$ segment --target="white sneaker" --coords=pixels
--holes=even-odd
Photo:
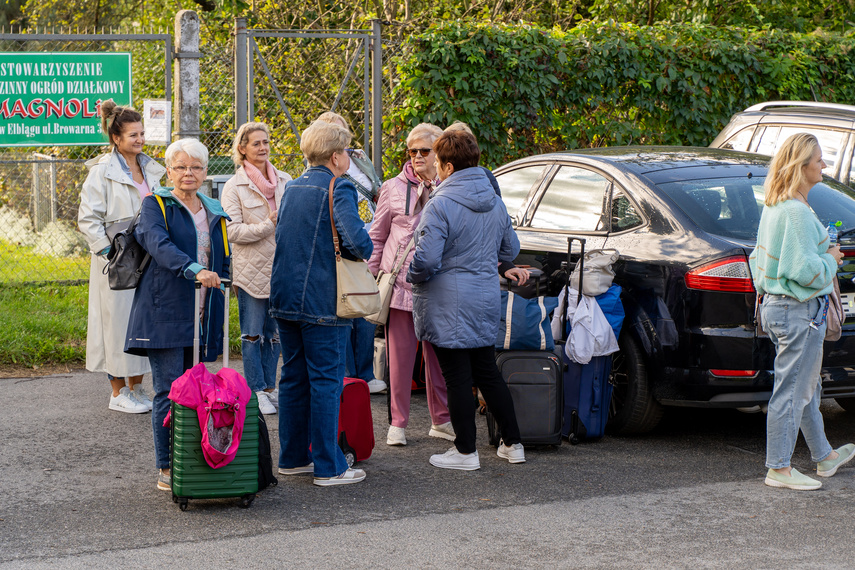
[[[153,403],[152,398],[141,384],[137,384],[135,388],[131,392],[131,397],[148,408],[149,411],[151,411],[153,407]]]
[[[300,466],[292,468],[278,468],[278,473],[281,475],[294,475],[313,474],[314,464],[312,462],[304,466]]]
[[[432,455],[429,460],[430,464],[440,468],[462,470],[468,471],[480,469],[480,463],[479,456],[477,451],[469,454],[460,453],[455,447],[451,447],[449,450],[442,454]]]
[[[403,446],[407,445],[405,434],[405,428],[402,428],[394,426],[390,426],[387,435],[387,445],[394,446],[398,445]]]
[[[112,410],[127,413],[145,413],[151,411],[146,406],[134,399],[129,388],[125,386],[120,389],[118,396],[110,396],[109,409]]]
[[[275,388],[272,392],[265,392],[271,403],[276,409],[278,412],[279,406],[279,389]]]
[[[387,389],[387,385],[385,381],[376,378],[367,382],[369,389],[369,393],[373,394],[381,392]]]
[[[503,441],[500,440],[500,445],[497,451],[497,456],[506,459],[511,463],[524,463],[526,460],[524,454],[524,449],[521,443],[514,444],[510,446],[506,446]]]
[[[365,479],[366,475],[365,471],[361,469],[348,468],[345,472],[335,477],[315,477],[313,481],[314,485],[321,486],[330,486],[357,483]]]
[[[432,424],[429,432],[429,436],[434,437],[445,439],[449,441],[454,441],[456,437],[454,430],[450,421],[440,425],[436,425]]]
[[[269,415],[277,413],[276,409],[270,401],[268,397],[266,392],[262,391],[256,392],[258,404],[259,411],[264,415]]]

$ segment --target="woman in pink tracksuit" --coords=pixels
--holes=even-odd
[[[414,128],[407,137],[407,147],[410,158],[398,176],[385,182],[381,187],[374,220],[369,232],[375,249],[368,263],[375,276],[380,269],[390,273],[410,242],[415,228],[421,219],[421,212],[437,182],[433,144],[443,131],[435,125],[423,123]],[[405,429],[409,419],[412,376],[418,344],[414,331],[412,289],[405,277],[415,251],[411,247],[397,277],[393,291],[386,331],[392,421],[387,436],[387,445],[406,445]],[[455,437],[448,410],[446,385],[432,346],[424,341],[422,346],[426,364],[426,386],[429,412],[432,424],[428,435],[453,441]]]

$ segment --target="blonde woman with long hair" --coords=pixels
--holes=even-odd
[[[847,444],[834,451],[825,436],[823,420],[819,409],[821,394],[820,368],[822,363],[828,299],[842,254],[838,245],[830,243],[827,232],[808,203],[808,194],[815,185],[822,181],[822,171],[825,167],[817,139],[813,135],[802,133],[789,137],[778,150],[770,165],[765,184],[765,207],[761,216],[756,246],[749,259],[757,295],[762,295],[761,319],[776,349],[773,393],[768,405],[767,426],[766,485],[797,490],[813,490],[821,487],[821,482],[801,473],[789,465],[800,429],[817,466],[817,477],[830,477],[843,465],[852,459],[855,445]]]

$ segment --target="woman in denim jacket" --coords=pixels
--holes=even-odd
[[[281,204],[275,238],[276,243],[271,282],[270,313],[277,321],[283,360],[279,397],[279,434],[280,440],[279,473],[283,475],[314,474],[314,485],[325,486],[358,483],[366,477],[361,469],[349,469],[343,454],[337,444],[339,404],[343,386],[346,341],[352,321],[336,316],[336,269],[328,201],[330,182],[335,177],[333,207],[335,224],[342,243],[342,255],[350,259],[365,259],[371,256],[373,245],[357,212],[356,189],[350,181],[341,177],[349,168],[349,157],[346,150],[352,138],[350,131],[339,125],[316,120],[302,134],[301,149],[310,166],[300,177],[288,183]]]
[[[813,186],[822,181],[823,162],[818,141],[813,135],[802,133],[789,137],[778,150],[770,165],[765,184],[765,203],[758,230],[756,247],[749,259],[757,295],[762,295],[761,316],[764,326],[776,348],[773,392],[769,402],[767,418],[766,485],[797,490],[811,490],[821,488],[820,482],[799,472],[789,465],[800,429],[817,466],[817,477],[831,477],[838,468],[852,459],[855,445],[847,444],[834,451],[825,436],[822,416],[819,409],[822,390],[820,372],[822,361],[828,299],[842,254],[837,244],[830,244],[827,233],[808,203],[807,196]]]

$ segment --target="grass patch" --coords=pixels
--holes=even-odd
[[[88,279],[90,260],[89,256],[79,257],[58,257],[33,253],[33,247],[23,247],[4,240],[0,240],[0,284],[27,284],[44,282],[77,281]]]
[[[0,286],[0,305],[3,309],[0,313],[0,365],[13,365],[26,367],[85,362],[88,296],[88,284],[80,285]],[[230,354],[234,357],[240,357],[240,332],[236,299],[232,296],[230,304]]]

